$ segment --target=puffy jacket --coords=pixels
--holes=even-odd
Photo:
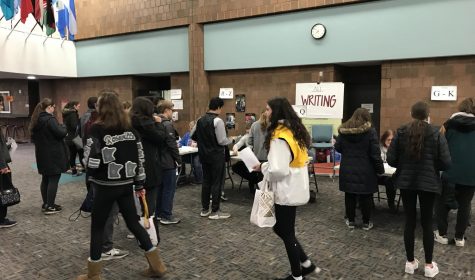
[[[4,136],[2,132],[0,132],[0,169],[4,169],[4,168],[8,167],[8,163],[12,162],[11,161],[11,157],[9,152],[9,148],[7,144]]]
[[[64,140],[67,133],[66,128],[61,126],[53,115],[46,112],[40,112],[37,123],[32,131],[32,140],[35,146],[35,153],[37,164],[39,174],[46,175],[56,175],[60,174],[68,169],[68,150]]]
[[[181,165],[181,156],[179,155],[179,151],[177,143],[178,138],[178,134],[175,129],[171,120],[170,120],[163,115],[159,115],[162,119],[162,123],[165,129],[166,133],[165,145],[162,146],[160,152],[160,163],[163,170],[176,169],[177,165]]]
[[[371,127],[371,123],[367,122],[359,127],[349,128],[339,128],[339,133],[335,145],[335,149],[342,154],[342,160],[340,164],[339,187],[340,191],[357,194],[370,194],[377,191],[377,174],[384,174],[384,167],[381,155],[377,134],[375,129]]]
[[[461,113],[455,113],[444,125],[445,131],[445,136],[447,140],[450,153],[452,160],[452,166],[444,173],[450,183],[475,187],[475,116],[471,114]]]
[[[67,134],[65,138],[65,141],[71,141],[78,135],[79,121],[79,117],[78,112],[76,109],[72,109],[64,108],[62,112],[63,122],[66,127],[67,131]]]
[[[387,154],[387,161],[389,165],[397,168],[394,181],[396,186],[401,189],[407,189],[430,192],[440,194],[442,189],[440,171],[447,170],[451,163],[451,159],[448,148],[446,139],[441,135],[436,127],[430,125],[426,125],[422,155],[419,160],[413,158],[408,152],[409,142],[409,125],[405,125],[398,129],[396,134],[392,141]]]

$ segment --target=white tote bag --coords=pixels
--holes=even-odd
[[[158,240],[156,231],[153,219],[153,216],[149,218],[148,207],[146,200],[144,195],[140,197],[143,205],[143,216],[141,216],[139,223],[143,226],[149,235],[152,243],[155,246],[159,245],[158,244]]]
[[[274,193],[269,190],[269,185],[268,181],[265,181],[263,188],[256,190],[252,209],[250,218],[250,222],[260,227],[273,227],[276,223],[274,203]]]

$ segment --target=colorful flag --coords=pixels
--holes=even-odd
[[[53,34],[56,30],[55,20],[54,15],[54,13],[52,5],[52,0],[45,0],[45,2],[46,6],[44,10],[43,23],[46,27],[46,35],[49,36]]]
[[[25,23],[27,18],[30,13],[33,13],[34,8],[33,7],[34,0],[21,0],[20,6],[21,14],[21,22],[24,23]]]
[[[77,34],[77,26],[75,9],[74,0],[53,0],[53,4],[57,5],[58,14],[57,19],[57,28],[60,34],[61,38],[66,38],[66,28],[68,31],[69,37],[68,35],[69,40],[74,40],[74,35]]]
[[[0,0],[0,8],[6,20],[10,20],[14,17],[15,13],[14,6],[14,0]]]

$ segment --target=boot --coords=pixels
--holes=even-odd
[[[102,265],[102,261],[100,261],[92,262],[89,258],[87,266],[88,268],[88,273],[77,277],[77,280],[101,280],[101,273]]]
[[[149,264],[149,268],[142,273],[143,276],[151,278],[154,277],[161,277],[165,274],[167,270],[159,255],[159,252],[157,248],[153,249],[155,250],[149,252],[145,252],[145,255]]]

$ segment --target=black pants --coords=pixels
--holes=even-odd
[[[357,199],[359,198],[359,203],[361,211],[363,218],[363,223],[367,224],[370,220],[372,205],[372,200],[373,194],[361,194],[345,193],[345,200],[346,216],[350,222],[354,222],[355,220]]]
[[[1,206],[0,207],[0,223],[3,223],[6,217],[7,213],[7,207]]]
[[[92,183],[91,185],[94,189],[94,198],[92,211],[91,230],[90,257],[94,262],[101,258],[104,230],[105,224],[111,211],[114,202],[116,202],[129,230],[133,233],[140,243],[140,247],[146,251],[149,251],[153,246],[149,236],[145,229],[139,224],[139,217],[137,214],[133,195],[134,195],[132,185],[120,186],[103,186]]]
[[[296,206],[284,206],[275,204],[276,223],[273,228],[274,232],[283,240],[291,267],[292,275],[297,277],[302,275],[301,268],[301,263],[305,262],[308,258],[295,236],[295,230]]]
[[[54,206],[58,187],[59,179],[60,181],[61,174],[56,174],[58,175],[42,175],[42,177],[41,186],[40,186],[43,203],[50,207]]]
[[[464,238],[465,231],[468,226],[470,218],[471,204],[475,191],[475,186],[467,186],[456,184],[455,187],[455,198],[458,204],[457,219],[455,229],[455,238],[460,239]],[[444,202],[439,202],[437,208],[437,219],[439,234],[443,236],[447,234],[448,226],[448,214],[450,210]]]
[[[215,212],[219,210],[220,204],[221,191],[223,187],[224,183],[225,173],[225,163],[224,158],[212,163],[208,163],[202,162],[203,175],[202,192],[201,200],[202,202],[202,210],[209,210],[210,196],[212,196],[212,211]]]
[[[249,188],[251,193],[255,193],[255,187],[263,178],[263,174],[260,172],[249,172],[248,168],[245,165],[243,161],[238,161],[240,162],[235,163],[232,167],[233,172],[237,174],[248,181],[249,183]]]
[[[433,256],[434,238],[432,228],[433,211],[436,194],[431,192],[417,191],[405,189],[401,189],[401,193],[405,215],[404,242],[406,251],[407,261],[411,262],[414,261],[414,253],[415,233],[417,213],[416,207],[417,203],[417,197],[419,197],[419,201],[421,216],[421,223],[423,231],[423,244],[426,264],[432,263]]]
[[[395,202],[396,190],[395,186],[394,185],[392,177],[386,176],[382,176],[378,177],[378,185],[384,185],[386,190],[387,202],[389,207],[393,207]]]
[[[72,143],[68,143],[69,153],[69,164],[70,168],[75,169],[76,169],[76,157],[78,154],[80,163],[84,168],[83,159],[83,149],[78,149],[75,144],[71,142]]]

